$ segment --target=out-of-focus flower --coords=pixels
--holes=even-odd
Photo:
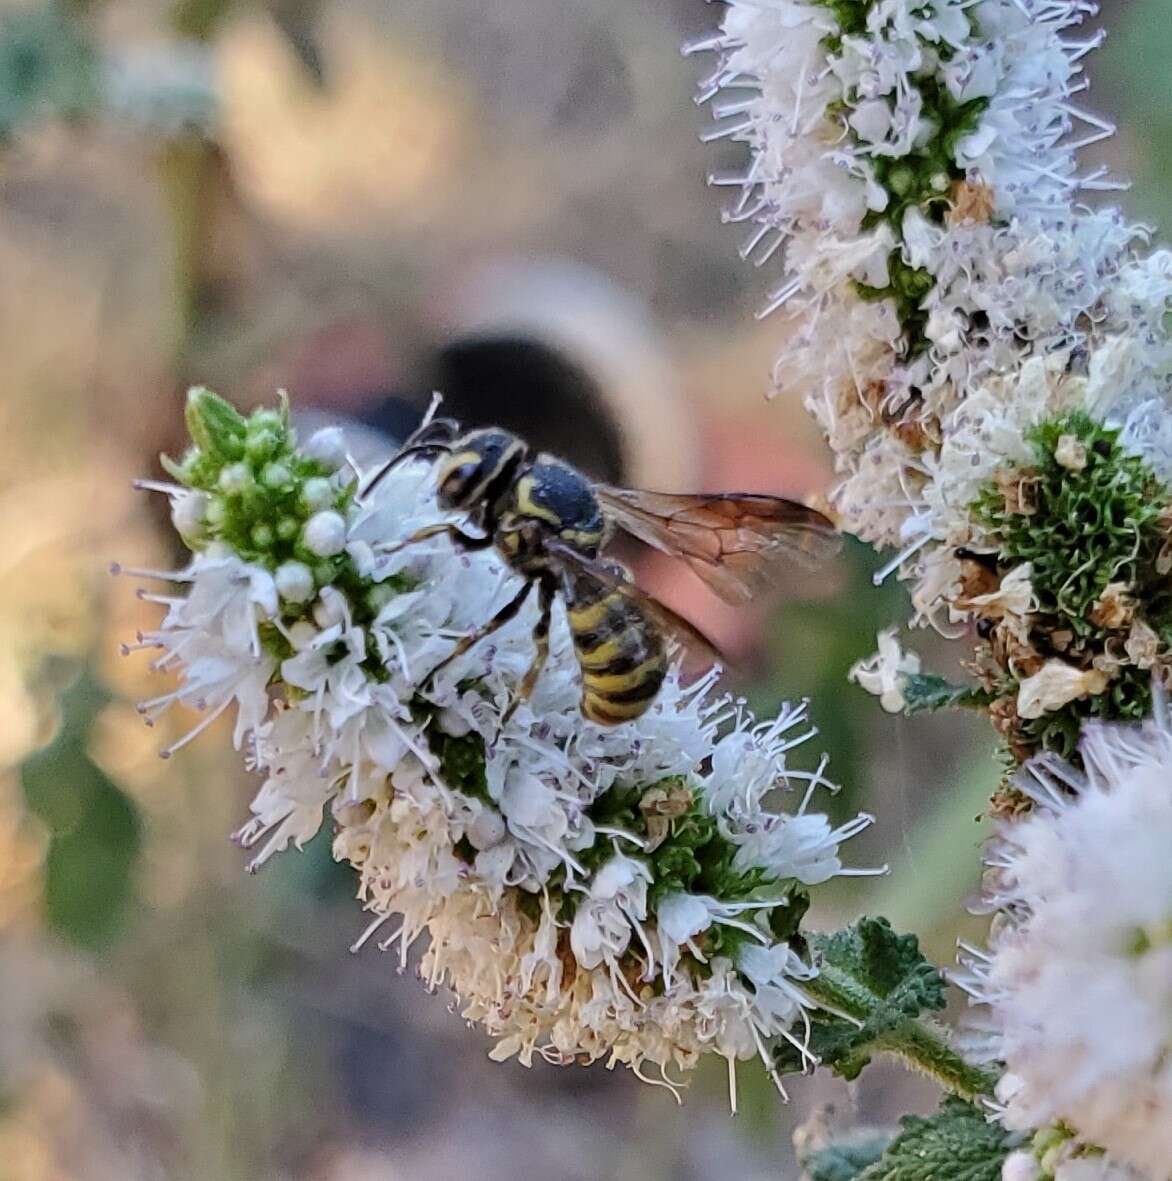
[[[989,860],[986,895],[1001,912],[987,952],[972,952],[965,986],[988,1007],[982,1021],[986,1052],[1006,1065],[998,1096],[1007,1125],[1024,1130],[1062,1123],[1081,1141],[1105,1148],[1113,1157],[1160,1181],[1172,1176],[1172,866],[1167,855],[1172,829],[1172,730],[1159,696],[1156,717],[1141,726],[1088,725],[1080,749],[1085,773],[1051,756],[1038,756],[1018,776],[1018,786],[1035,801],[1028,818],[1003,825]],[[1082,1175],[1071,1161],[1064,1176]]]
[[[1048,1161],[1045,1154],[1040,1162],[1035,1151],[1024,1149],[1010,1153],[1002,1167],[1002,1181],[1144,1181],[1140,1174],[1125,1165],[1121,1165],[1104,1155],[1097,1153],[1061,1158],[1054,1162]]]

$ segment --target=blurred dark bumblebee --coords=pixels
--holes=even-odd
[[[812,564],[832,554],[839,545],[831,522],[815,510],[778,497],[748,493],[666,494],[596,484],[561,459],[532,451],[518,436],[496,427],[463,432],[453,419],[428,419],[365,487],[368,492],[394,465],[411,456],[437,456],[437,498],[442,509],[465,512],[479,536],[447,522],[426,527],[402,542],[400,548],[443,534],[464,549],[494,548],[526,580],[519,593],[482,627],[464,637],[429,677],[516,616],[536,587],[541,612],[534,631],[535,657],[508,712],[532,693],[548,656],[552,604],[561,592],[582,677],[582,713],[593,722],[611,726],[637,718],[650,707],[668,671],[668,635],[716,660],[712,646],[695,627],[636,587],[623,567],[600,556],[615,526],[663,553],[682,559],[722,599],[740,605],[769,584],[773,565],[781,560]]]

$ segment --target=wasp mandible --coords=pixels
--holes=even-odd
[[[436,457],[437,502],[445,510],[463,512],[478,534],[447,522],[424,527],[396,546],[397,550],[443,534],[467,551],[493,547],[525,581],[518,594],[481,627],[460,639],[451,653],[428,674],[428,679],[516,616],[536,587],[541,611],[534,631],[535,655],[504,718],[532,694],[548,657],[552,606],[559,593],[563,598],[582,681],[581,713],[591,721],[608,726],[636,719],[650,707],[668,671],[668,635],[717,659],[711,644],[693,625],[635,586],[624,568],[601,555],[615,527],[662,552],[683,560],[721,599],[740,605],[768,584],[773,564],[790,559],[809,565],[834,553],[839,541],[831,521],[815,510],[779,497],[747,493],[667,494],[597,484],[558,457],[534,451],[520,438],[498,426],[464,431],[455,420],[430,416],[362,490],[365,496],[395,465],[412,456]]]

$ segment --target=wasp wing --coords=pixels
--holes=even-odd
[[[841,544],[831,521],[818,511],[779,497],[748,493],[668,494],[599,485],[596,492],[606,514],[623,530],[663,553],[684,560],[711,589],[727,602],[742,604],[770,584],[774,565],[788,561],[809,567],[833,555]]]
[[[690,622],[629,581],[621,567],[612,566],[601,560],[589,557],[557,539],[548,539],[545,544],[548,552],[556,556],[569,577],[586,580],[623,596],[632,603],[655,625],[681,645],[688,653],[699,656],[709,664],[728,665],[727,661],[712,641]]]

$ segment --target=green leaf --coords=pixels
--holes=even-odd
[[[141,845],[141,821],[131,800],[93,764],[88,762],[78,767],[73,779],[85,806],[75,827],[51,838],[44,866],[44,903],[47,922],[60,934],[80,946],[97,947],[108,943],[124,925],[127,904],[133,891],[133,875]]]
[[[895,934],[886,918],[863,917],[852,927],[827,935],[816,936],[814,946],[820,960],[822,973],[840,979],[878,999],[881,1003],[870,1010],[872,1017],[882,1011],[891,1016],[914,1016],[922,1011],[943,1009],[946,1000],[944,980],[939,971],[924,958],[915,934]],[[861,1017],[866,1014],[860,1010],[853,1015]]]
[[[886,919],[865,917],[848,929],[828,935],[811,935],[809,939],[819,973],[805,988],[823,1007],[812,1012],[809,1048],[821,1063],[843,1078],[855,1079],[876,1053],[890,1053],[932,1076],[954,1092],[969,1097],[988,1091],[993,1082],[983,1071],[966,1063],[936,1030],[916,1019],[922,1014],[944,1008],[946,986],[940,972],[923,958],[915,935],[896,935]],[[800,1051],[786,1042],[775,1050],[775,1060],[781,1072],[798,1072],[804,1067]]]
[[[960,1099],[948,1097],[936,1114],[930,1117],[906,1116],[901,1121],[901,1132],[877,1161],[866,1168],[851,1181],[951,1181],[1000,1181],[1002,1166],[1009,1151],[1008,1134],[998,1125],[987,1120],[977,1107]]]
[[[944,678],[933,674],[910,673],[902,676],[901,689],[905,703],[903,714],[910,716],[918,713],[933,712],[948,708],[969,707],[978,708],[988,704],[991,695],[978,688],[953,684]]]
[[[98,105],[98,53],[85,24],[72,16],[64,6],[46,5],[11,7],[0,16],[0,144],[10,141],[25,127],[51,118],[80,119]]]
[[[133,889],[133,879],[142,839],[140,818],[134,803],[88,756],[88,737],[93,721],[110,696],[88,673],[83,673],[60,697],[61,720],[56,735],[47,746],[29,756],[21,766],[21,781],[28,810],[40,819],[50,834],[44,868],[44,908],[47,923],[64,937],[82,946],[97,947],[109,941],[122,926]]]

